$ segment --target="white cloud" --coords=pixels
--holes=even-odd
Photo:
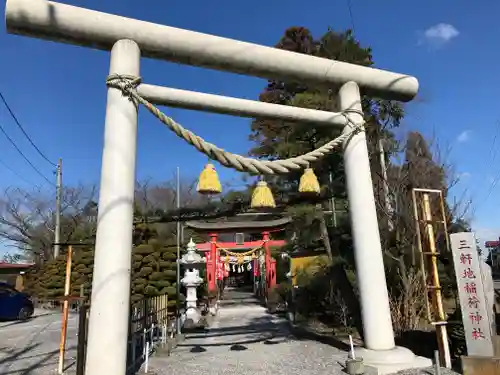
[[[465,130],[459,134],[457,138],[457,142],[462,143],[467,142],[470,138],[471,131],[467,130]]]
[[[466,179],[472,176],[471,175],[469,172],[461,172],[463,173],[458,173],[458,176],[457,176],[459,179],[460,180]]]
[[[444,44],[459,36],[460,33],[453,25],[445,23],[439,23],[425,30],[421,35],[420,39],[420,43],[426,42],[436,47],[442,46]]]

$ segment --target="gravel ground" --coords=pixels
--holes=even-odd
[[[152,357],[150,363],[151,370],[158,374],[194,375],[199,374],[236,374],[243,375],[253,373],[261,375],[271,374],[298,373],[327,374],[332,375],[340,372],[341,366],[338,362],[345,362],[345,353],[327,346],[317,345],[312,342],[294,340],[288,333],[286,321],[266,314],[265,309],[255,304],[254,305],[227,306],[220,309],[218,318],[214,321],[208,332],[204,334],[188,334],[185,341],[180,344],[170,357]],[[326,359],[320,362],[315,359],[319,356]]]
[[[47,312],[47,310],[37,310],[32,320],[22,322],[16,321],[0,322],[0,375],[36,375],[55,374],[57,370],[61,325],[61,313]],[[76,353],[78,316],[71,313],[68,322],[68,327],[65,362],[66,367],[69,371],[74,368]]]
[[[302,339],[292,336],[288,328],[288,322],[281,318],[267,314],[264,308],[254,303],[248,303],[248,295],[231,292],[225,298],[230,299],[220,308],[218,316],[206,333],[187,334],[185,339],[174,351],[170,357],[153,356],[150,361],[149,368],[151,372],[160,375],[185,375],[208,374],[215,375],[248,374],[271,375],[306,373],[314,375],[329,375],[344,374],[343,365],[347,357],[347,353],[330,345],[311,340]],[[434,374],[432,368],[400,372],[407,375]],[[456,373],[443,369],[441,375],[451,375]],[[241,304],[242,299],[247,303]]]
[[[185,341],[180,344],[170,357],[152,357],[149,364],[150,372],[160,375],[232,374],[245,375],[245,374],[274,375],[300,373],[309,373],[313,375],[327,375],[345,374],[342,370],[347,355],[345,351],[317,341],[294,337],[289,331],[288,322],[281,318],[267,314],[264,308],[260,307],[245,293],[231,292],[221,309],[218,317],[207,332],[188,334]],[[32,320],[24,322],[0,322],[0,375],[48,375],[56,374],[59,348],[61,314],[42,310],[36,312]],[[66,359],[66,372],[74,373],[77,337],[77,314],[71,314],[68,323],[68,333]],[[404,375],[434,375],[434,369],[421,369],[398,373]],[[441,375],[453,375],[458,374],[442,368]]]

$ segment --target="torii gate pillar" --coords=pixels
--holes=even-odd
[[[131,250],[133,226],[133,207],[135,187],[135,175],[138,109],[135,102],[115,89],[108,89],[99,201],[98,220],[94,260],[89,328],[85,370],[86,374],[101,374],[107,373],[126,374],[130,302]],[[130,40],[119,40],[111,49],[110,73],[139,76],[140,52],[138,45]],[[108,360],[107,356],[116,356],[115,360]],[[102,352],[106,345],[108,353]]]
[[[414,367],[426,367],[431,365],[430,360],[422,357],[417,357],[408,349],[395,346],[394,338],[380,237],[370,169],[370,165],[365,132],[359,132],[346,141],[344,145],[344,160],[352,235],[355,249],[354,253],[357,281],[361,303],[362,316],[364,335],[364,348],[357,348],[357,356],[363,358],[368,365],[374,365],[382,373],[390,373],[398,371],[412,363]],[[341,110],[349,110],[348,115],[354,124],[359,124],[363,119],[360,91],[358,85],[354,82],[347,82],[339,89],[339,98]],[[349,125],[343,131],[349,131]]]
[[[418,92],[418,81],[410,76],[286,51],[112,15],[45,0],[7,0],[5,9],[7,30],[13,33],[111,51],[111,72],[138,78],[140,56],[252,75],[264,78],[288,80],[338,87],[343,114],[291,107],[159,87],[151,85],[141,85],[136,89],[140,95],[152,103],[250,117],[258,116],[349,128],[345,115],[358,124],[362,119],[359,86],[366,94],[394,100],[411,100]],[[92,292],[92,300],[86,369],[86,375],[125,375],[130,291],[130,270],[137,128],[137,107],[117,89],[111,88],[108,93],[99,205],[99,213]],[[358,354],[364,358],[365,364],[374,366],[380,375],[409,368],[431,366],[430,360],[417,357],[408,349],[395,347],[385,277],[366,141],[364,132],[358,132],[345,144],[344,157],[358,281],[361,299],[365,346]]]

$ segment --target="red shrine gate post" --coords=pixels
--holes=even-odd
[[[206,257],[207,261],[206,266],[206,276],[207,280],[206,281],[208,285],[208,292],[210,293],[216,291],[217,284],[216,280],[217,266],[217,249],[216,245],[217,241],[217,233],[209,233],[210,241],[209,243],[210,247],[206,253]]]
[[[276,286],[276,260],[271,258],[271,253],[270,246],[271,248],[270,239],[270,233],[267,231],[263,231],[262,234],[264,244],[263,245],[265,252],[265,273],[266,273],[265,277],[267,289],[266,292],[272,289]]]

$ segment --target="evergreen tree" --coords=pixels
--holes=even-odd
[[[348,277],[348,269],[354,267],[342,261],[334,261],[335,258],[345,258],[352,261],[352,254],[347,254],[341,250],[351,249],[350,242],[350,228],[345,221],[337,228],[328,228],[324,213],[328,203],[304,204],[289,211],[295,218],[296,227],[292,228],[301,245],[321,247],[328,253],[332,265],[330,277],[342,291],[344,297],[355,317],[360,331],[359,306],[355,293],[355,289]],[[340,135],[342,129],[311,124],[298,124],[280,120],[258,119],[252,122],[250,139],[256,144],[249,153],[257,157],[270,160],[294,157],[312,151]],[[303,27],[290,27],[275,47],[289,51],[366,66],[374,65],[370,48],[361,46],[350,30],[339,32],[329,29],[321,38],[314,38],[309,30]],[[330,87],[271,80],[259,98],[263,102],[329,111],[338,112],[338,87]],[[380,181],[380,163],[376,151],[377,137],[384,133],[387,138],[392,139],[391,127],[397,126],[404,114],[402,108],[396,103],[363,96],[362,101],[367,129],[374,181]],[[325,194],[344,200],[346,196],[342,149],[327,156],[313,166]],[[282,201],[297,195],[298,182],[301,172],[267,179],[275,194]],[[304,222],[310,230],[304,231]],[[333,61],[331,69],[336,69]]]
[[[256,144],[250,151],[251,155],[270,160],[294,157],[311,151],[340,135],[341,129],[310,124],[298,124],[280,120],[258,119],[252,122],[250,139]],[[354,37],[352,31],[339,32],[329,29],[320,39],[315,39],[306,27],[290,27],[275,47],[293,52],[306,54],[329,59],[367,66],[373,65],[372,52],[370,48],[362,47]],[[265,102],[330,111],[338,111],[337,87],[326,87],[271,80],[258,99]],[[387,144],[394,145],[393,136],[389,129],[399,125],[404,113],[400,105],[396,103],[363,96],[363,102],[370,155],[372,155],[372,172],[377,194],[382,191],[380,181],[380,162],[376,150],[378,137],[382,135],[389,140]],[[323,189],[338,198],[345,199],[345,181],[341,149],[327,156],[313,166]],[[285,200],[296,195],[297,187],[301,172],[267,179],[279,199]],[[318,225],[324,225],[325,221],[321,213],[323,207],[309,207],[311,217],[318,217]],[[320,237],[327,239],[329,234],[319,229]],[[395,147],[389,147],[389,152],[395,151]],[[333,181],[330,185],[330,176]]]

